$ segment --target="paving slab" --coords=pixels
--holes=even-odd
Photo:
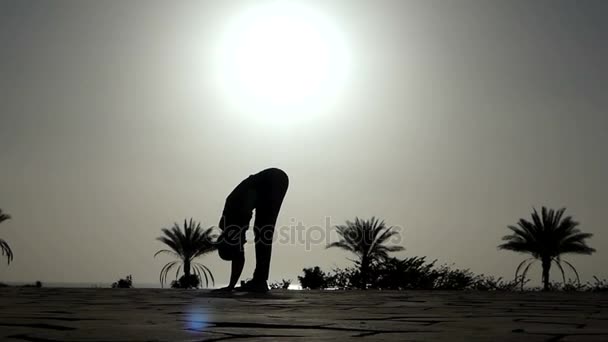
[[[0,293],[0,340],[41,342],[70,341],[112,342],[117,341],[243,341],[247,340],[332,341],[514,341],[581,342],[608,341],[608,293],[554,293],[415,291],[295,291],[279,290],[264,294],[220,294],[205,290],[141,289],[121,289],[1,288]]]

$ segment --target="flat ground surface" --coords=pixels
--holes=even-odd
[[[223,295],[202,291],[147,289],[64,289],[0,288],[0,341],[152,341],[295,340],[302,341],[325,340],[340,341],[347,340],[370,341],[376,340],[421,341],[608,341],[608,294],[572,293],[497,293],[406,291],[402,292],[382,291],[273,291],[266,295],[241,294]]]

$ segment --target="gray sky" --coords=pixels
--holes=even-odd
[[[346,219],[375,215],[403,228],[403,256],[424,255],[481,273],[510,276],[523,256],[495,249],[509,224],[529,215],[532,206],[567,206],[584,230],[595,234],[589,245],[599,250],[594,256],[570,257],[584,277],[607,277],[608,243],[603,216],[607,208],[608,140],[608,65],[608,1],[306,1],[335,21],[348,43],[352,56],[352,71],[347,89],[330,113],[297,123],[278,126],[246,115],[234,115],[214,89],[209,64],[225,21],[256,1],[58,1],[0,0],[0,207],[14,217],[0,226],[0,236],[9,242],[16,256],[11,266],[0,266],[0,280],[22,281],[110,282],[131,273],[136,283],[154,283],[166,259],[151,257],[162,245],[155,240],[162,227],[191,216],[209,226],[217,224],[225,197],[241,179],[266,167],[278,166],[290,174],[290,186],[279,221],[280,226],[302,221],[305,226],[342,223]],[[344,252],[324,249],[324,242],[309,247],[297,241],[275,245],[270,278],[296,278],[302,268],[317,265],[327,268],[349,265]],[[219,284],[228,282],[228,264],[212,254],[201,260],[213,270]],[[250,247],[244,277],[252,274],[254,258]]]

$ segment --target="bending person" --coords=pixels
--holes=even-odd
[[[256,265],[252,280],[237,289],[245,291],[260,292],[268,291],[267,281],[269,274],[273,237],[277,218],[288,187],[288,176],[281,169],[271,168],[250,176],[244,180],[228,195],[219,225],[222,232],[218,240],[218,249],[221,259],[232,262],[229,286],[221,290],[233,290],[239,279],[245,263],[244,248],[246,231],[249,226],[253,212],[255,208],[254,237],[255,245]]]

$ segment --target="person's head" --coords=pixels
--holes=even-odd
[[[248,223],[245,218],[240,215],[227,215],[225,211],[220,220],[219,227],[222,231],[217,240],[217,248],[220,258],[227,261],[233,260],[243,254],[242,247],[245,242],[245,233]]]
[[[217,239],[217,248],[220,258],[226,261],[231,261],[243,257],[242,244],[239,238],[233,235],[235,234],[227,234],[225,230]]]

